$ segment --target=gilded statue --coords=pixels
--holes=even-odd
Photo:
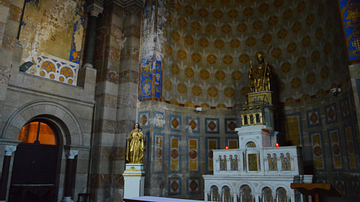
[[[134,126],[133,130],[130,133],[129,137],[127,137],[127,141],[126,160],[130,163],[143,163],[142,158],[143,160],[144,152],[144,148],[145,150],[144,143],[145,139],[142,132],[141,128],[139,128],[139,124],[137,122]]]
[[[261,53],[257,53],[259,54],[256,54],[256,60],[258,61],[258,65],[257,66],[253,66],[252,61],[250,61],[249,80],[250,78],[250,90],[253,92],[266,91],[270,91],[270,85],[271,71],[269,65],[265,62],[264,57]]]

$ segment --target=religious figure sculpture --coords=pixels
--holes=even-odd
[[[139,128],[139,124],[137,122],[134,126],[133,130],[130,133],[129,137],[127,137],[127,141],[126,160],[130,163],[143,163],[142,158],[143,160],[144,152],[144,137],[141,128]]]
[[[250,63],[249,77],[250,81],[250,90],[253,92],[266,91],[270,91],[270,83],[271,73],[269,65],[264,61],[264,57],[261,53],[257,53],[259,54],[256,54],[256,60],[258,61],[258,65],[257,66],[253,66],[251,60]]]

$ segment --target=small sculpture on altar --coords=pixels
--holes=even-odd
[[[126,160],[130,163],[143,163],[142,158],[143,160],[144,152],[144,148],[145,150],[144,144],[145,138],[143,135],[141,127],[140,129],[138,124],[137,122],[134,126],[133,130],[130,133],[129,137],[127,137],[127,141]]]
[[[250,81],[250,90],[253,92],[266,91],[270,91],[270,85],[271,71],[269,65],[265,62],[263,54],[259,53],[257,54],[256,55],[256,60],[258,61],[258,65],[257,66],[253,66],[251,60],[250,63],[249,77]]]

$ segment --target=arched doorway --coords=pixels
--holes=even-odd
[[[57,195],[61,159],[59,149],[61,144],[59,136],[59,131],[53,123],[49,119],[43,118],[36,118],[23,126],[17,138],[22,142],[17,147],[14,158],[10,188],[9,201],[25,201],[29,202],[36,201],[43,201],[49,202],[56,201]]]

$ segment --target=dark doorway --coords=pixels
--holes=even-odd
[[[19,135],[18,139],[22,141],[17,147],[14,158],[12,173],[9,196],[9,202],[20,202],[24,201],[29,202],[50,202],[57,201],[58,180],[60,163],[59,152],[58,136],[50,125],[40,121],[30,122],[23,127]]]

